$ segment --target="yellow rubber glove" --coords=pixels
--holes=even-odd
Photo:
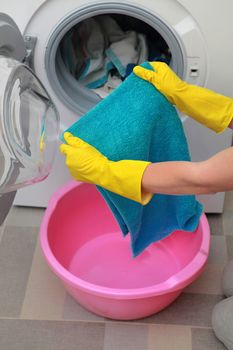
[[[210,90],[186,83],[182,80],[171,70],[167,64],[160,62],[150,62],[150,64],[153,68],[154,72],[139,66],[136,66],[133,71],[139,77],[153,84],[172,104],[176,105],[179,110],[218,133],[221,132],[227,128],[233,117],[233,99],[216,93]]]
[[[141,184],[143,175],[146,168],[150,163],[145,161],[123,160],[114,162],[110,160],[93,147],[79,138],[75,137],[69,133],[65,133],[64,138],[67,143],[60,146],[60,152],[66,155],[66,164],[73,178],[79,181],[90,183],[100,186],[110,191],[140,203],[144,205],[148,203],[153,195],[148,193],[142,194]]]

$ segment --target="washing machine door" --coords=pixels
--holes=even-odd
[[[57,147],[59,128],[59,120],[57,111],[46,90],[42,84],[29,67],[20,62],[26,57],[26,50],[23,38],[19,30],[13,20],[8,16],[4,14],[0,14],[0,225],[3,220],[10,206],[14,196],[6,193],[14,191],[21,187],[41,181],[49,175]]]

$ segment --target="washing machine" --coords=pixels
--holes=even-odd
[[[60,114],[61,125],[60,132],[64,130],[102,99],[96,93],[78,84],[66,68],[59,52],[62,41],[70,30],[87,19],[103,15],[109,15],[126,24],[132,22],[142,28],[147,28],[151,40],[159,38],[164,41],[171,55],[170,65],[177,74],[189,83],[207,87],[223,94],[233,97],[233,72],[232,68],[233,56],[232,36],[233,32],[232,25],[233,2],[229,0],[222,0],[220,4],[218,0],[154,0],[110,1],[64,0],[24,0],[20,2],[16,0],[8,0],[1,4],[1,11],[9,15],[16,23],[23,37],[26,50],[23,61],[30,66],[46,88]],[[230,146],[232,141],[232,134],[230,130],[218,135],[185,116],[181,115],[188,141],[191,155],[194,162],[206,159],[225,148]],[[65,166],[63,156],[57,154],[56,160],[50,175],[45,181],[18,191],[15,201],[15,205],[46,207],[52,193],[65,182],[71,178]],[[206,212],[222,213],[224,200],[224,192],[213,195],[206,195],[198,196],[199,201],[203,203]]]

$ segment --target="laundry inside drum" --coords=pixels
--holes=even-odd
[[[72,80],[72,85],[76,84],[80,87],[91,90],[101,98],[103,98],[113,91],[132,71],[135,65],[141,64],[145,61],[162,61],[170,64],[172,57],[171,52],[164,38],[153,28],[143,21],[136,18],[120,14],[105,14],[88,18],[76,24],[65,34],[60,43],[56,57],[56,62],[59,67],[63,67],[63,76]]]

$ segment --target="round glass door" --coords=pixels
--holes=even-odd
[[[59,129],[59,119],[57,111],[46,90],[38,79],[28,67],[11,58],[0,56],[0,193],[10,192],[30,184],[36,183],[43,180],[49,175],[57,148]]]

